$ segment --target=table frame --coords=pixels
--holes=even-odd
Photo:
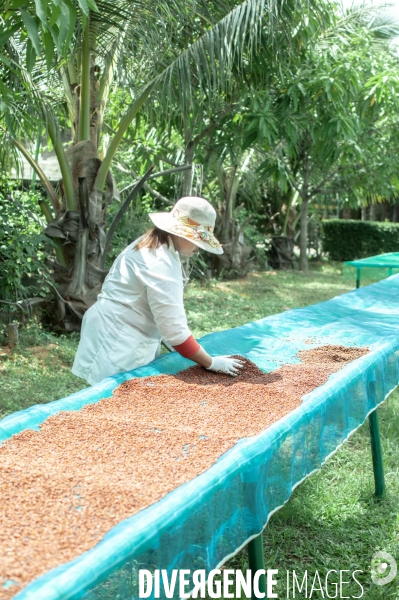
[[[379,425],[378,408],[376,408],[368,417],[374,479],[375,489],[375,496],[378,501],[382,499],[385,491],[385,482],[382,450]],[[253,576],[257,570],[265,569],[264,555],[263,550],[263,534],[261,533],[249,542],[247,546],[249,568]],[[259,591],[266,594],[266,578],[262,575],[259,579]],[[255,600],[254,594],[251,599]]]
[[[361,269],[364,267],[356,267],[357,272],[356,279],[356,289],[360,288],[361,274]],[[390,277],[393,273],[393,267],[380,267],[383,268],[388,268],[388,277]]]

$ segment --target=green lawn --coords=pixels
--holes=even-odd
[[[372,555],[378,550],[384,550],[399,559],[399,394],[395,392],[379,410],[385,465],[387,492],[384,499],[377,503],[373,497],[373,476],[367,423],[360,428],[328,462],[321,470],[297,488],[287,505],[272,517],[264,533],[264,553],[267,567],[278,569],[285,580],[285,572],[295,570],[301,580],[306,569],[311,581],[317,568],[322,580],[329,569],[354,571],[359,568],[366,573],[358,579],[365,588],[362,596],[358,585],[344,586],[342,595],[334,596],[334,587],[330,587],[330,597],[360,597],[370,600],[399,599],[399,575],[387,586],[381,587],[370,584],[370,563]],[[207,285],[191,283],[186,294],[186,307],[189,321],[195,336],[239,325],[281,311],[323,301],[353,288],[353,281],[343,280],[338,267],[328,264],[311,270],[307,275],[297,272],[279,272],[253,273],[243,280],[227,282],[213,282]],[[0,394],[0,416],[38,403],[60,398],[86,386],[84,382],[71,374],[70,369],[77,344],[77,337],[54,337],[32,325],[21,334],[21,344],[17,351],[10,353],[0,352],[1,389]],[[247,568],[246,552],[242,551],[226,564],[226,568]],[[286,598],[284,584],[278,583],[279,598]],[[310,597],[297,591],[295,597],[300,599]],[[311,598],[325,598],[319,590]]]
[[[310,270],[308,274],[293,271],[253,273],[241,280],[228,282],[212,282],[206,285],[202,285],[194,281],[189,284],[186,294],[186,307],[189,323],[195,337],[200,337],[208,333],[234,327],[285,310],[323,301],[353,288],[352,282],[343,281],[339,267],[327,265]],[[0,418],[12,412],[23,409],[35,404],[47,402],[64,397],[87,386],[84,381],[73,375],[70,371],[78,341],[78,335],[58,337],[43,331],[33,323],[20,333],[21,343],[17,350],[10,353],[0,349],[0,372],[1,376],[0,401]]]
[[[302,307],[324,301],[354,288],[354,280],[342,279],[341,270],[338,266],[327,264],[311,270],[307,273],[296,271],[272,271],[249,274],[245,279],[202,286],[196,283],[190,283],[186,296],[186,308],[189,321],[195,336],[199,337],[207,333],[230,328],[290,309]]]

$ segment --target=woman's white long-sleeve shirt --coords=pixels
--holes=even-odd
[[[72,372],[92,384],[99,382],[106,377],[150,363],[159,353],[161,338],[173,346],[178,346],[187,340],[191,335],[187,322],[183,301],[183,276],[180,260],[171,240],[169,247],[165,244],[154,250],[146,248],[135,250],[136,240],[118,256],[105,280],[96,302],[84,315],[79,346],[76,354]]]

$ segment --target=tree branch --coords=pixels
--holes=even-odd
[[[309,199],[316,195],[320,193],[326,183],[332,179],[338,173],[340,169],[340,167],[336,169],[322,180],[308,195]]]
[[[202,132],[192,139],[192,144],[196,145],[204,138],[208,135],[215,129],[222,119],[226,116],[231,112],[235,105],[231,104],[228,108],[219,115],[218,115],[216,119],[212,119],[209,124]]]
[[[149,192],[151,194],[157,199],[158,199],[167,204],[173,206],[174,203],[170,200],[161,194],[153,188],[146,182],[143,186],[145,190]],[[130,173],[133,177],[137,179],[139,177],[138,176],[134,171],[130,171]],[[130,185],[120,192],[121,194],[128,189],[129,189],[133,186]]]
[[[169,204],[169,206],[173,206],[174,202],[173,202],[158,192],[152,187],[151,187],[149,183],[145,183],[143,187],[148,192],[154,196],[154,198],[157,198],[157,200],[160,200],[166,204]]]
[[[52,185],[41,168],[21,142],[17,140],[10,136],[13,143],[25,158],[34,170],[38,176],[42,183],[51,201],[55,211],[60,210],[60,205],[59,200],[55,191]]]
[[[155,165],[152,165],[147,171],[143,177],[136,184],[134,188],[130,193],[127,198],[119,209],[112,222],[110,226],[106,235],[103,252],[101,256],[100,269],[104,270],[105,264],[106,259],[111,241],[116,228],[120,221],[130,204],[132,200],[137,194],[140,190],[152,172],[155,168]]]
[[[73,179],[71,169],[66,156],[65,151],[59,136],[52,114],[48,111],[46,106],[43,104],[41,108],[48,134],[52,142],[58,161],[62,176],[65,195],[67,210],[76,210],[76,202]]]
[[[155,86],[155,81],[147,85],[147,86],[129,108],[121,120],[117,131],[112,139],[101,165],[98,171],[94,186],[94,188],[102,192],[111,163],[118,148],[120,142],[128,127],[147,99]]]
[[[156,173],[147,179],[152,179],[177,172],[184,171],[191,169],[192,165],[185,165],[163,171]],[[153,193],[157,197],[167,203],[173,206],[173,202],[164,197],[146,183],[144,186],[145,189],[149,188],[150,193]],[[137,184],[133,183],[127,186],[120,192],[121,194],[127,191]],[[132,170],[130,173],[135,177],[137,177]],[[124,172],[129,172],[128,170]]]
[[[81,56],[80,98],[80,108],[78,134],[78,142],[90,140],[90,61],[91,57],[90,46],[90,19],[87,19],[86,26],[83,33]]]
[[[159,172],[156,173],[150,176],[149,179],[153,179],[170,174],[177,172],[185,171],[189,169],[191,169],[192,165],[190,163],[189,165],[185,165],[174,168],[169,169]]]
[[[289,169],[288,170],[284,164],[284,169],[289,180],[290,184],[300,196],[301,194],[301,189],[296,182],[294,175],[293,175]]]

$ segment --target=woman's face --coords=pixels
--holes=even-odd
[[[181,255],[189,257],[199,250],[199,249],[195,244],[190,241],[186,239],[181,237],[175,236],[174,240],[176,249]]]

